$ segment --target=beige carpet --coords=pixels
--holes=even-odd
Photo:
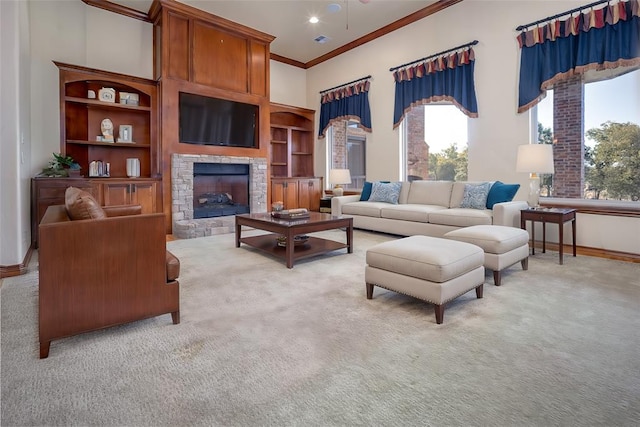
[[[282,262],[244,247],[236,249],[232,235],[173,241],[167,245],[181,260],[181,325],[172,325],[170,315],[52,342],[49,359],[38,360],[37,313],[37,259],[31,262],[29,274],[4,280],[1,291],[2,425],[225,426],[340,426],[344,425],[563,426],[636,426],[640,418],[640,265],[588,257],[565,257],[565,265],[559,266],[555,251],[531,257],[529,271],[522,271],[519,264],[505,272],[502,287],[495,287],[488,272],[483,299],[477,300],[471,291],[446,307],[443,325],[436,325],[432,305],[377,288],[373,300],[366,300],[363,274],[365,249],[391,236],[355,231],[355,253],[339,252],[301,262],[289,271]],[[332,231],[321,234],[342,240],[344,232]]]

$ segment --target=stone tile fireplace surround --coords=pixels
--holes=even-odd
[[[193,238],[234,232],[235,220],[235,215],[218,217],[194,219],[193,196],[194,163],[212,163],[249,164],[249,195],[250,209],[251,213],[266,212],[267,206],[267,158],[238,157],[211,155],[183,154],[172,154],[171,177],[173,235],[178,238]]]

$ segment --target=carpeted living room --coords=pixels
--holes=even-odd
[[[317,426],[383,425],[636,426],[640,417],[640,210],[634,195],[593,201],[584,165],[595,151],[585,152],[584,88],[588,83],[638,75],[640,50],[597,67],[579,66],[553,76],[539,77],[524,50],[624,23],[634,23],[630,46],[640,46],[640,0],[580,1],[371,0],[321,1],[31,0],[0,2],[0,50],[7,59],[0,66],[2,173],[0,184],[0,424],[10,426],[312,425]],[[432,177],[415,180],[408,147],[413,108],[444,102],[462,111],[467,128],[466,171],[457,183]],[[242,120],[254,120],[251,133],[235,132],[233,143],[208,144],[189,134],[180,112],[217,98],[219,109],[244,107]],[[338,123],[349,124],[325,104],[365,94],[368,108],[349,115],[364,153],[366,174],[337,177],[349,164],[335,149],[341,145]],[[557,103],[564,95],[579,105],[552,107],[555,127],[551,136],[554,172],[521,168],[521,147],[540,146],[540,102],[546,95]],[[471,69],[471,92],[405,98],[400,87],[415,78],[456,68]],[[52,155],[81,167],[81,177],[48,175]],[[228,174],[224,189],[196,194],[202,175]],[[82,326],[86,319],[108,312],[138,312],[118,320]],[[407,290],[424,284],[447,294],[438,302]],[[72,193],[98,206],[77,219]],[[146,288],[120,307],[108,305],[143,283]],[[492,186],[510,189],[504,200],[489,200]],[[415,237],[421,253],[401,260],[411,246],[402,244]],[[444,203],[433,203],[438,187],[449,185]],[[296,200],[287,199],[286,187],[296,181]],[[444,68],[429,59],[451,53]],[[85,279],[87,272],[105,272],[101,280]],[[374,263],[396,275],[371,273]],[[63,325],[63,333],[49,332],[47,323]],[[97,304],[79,308],[72,304],[94,298]],[[311,12],[320,15],[318,24],[307,22]],[[208,120],[205,114],[191,119],[191,124]],[[241,198],[236,194],[236,181],[243,181]],[[51,297],[69,291],[68,300]],[[571,27],[567,16],[581,16]],[[395,281],[406,276],[408,289]],[[215,51],[214,60],[198,53]]]

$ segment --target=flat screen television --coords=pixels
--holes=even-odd
[[[256,126],[258,111],[258,106],[239,102],[179,92],[179,134],[180,142],[192,144],[222,146],[244,147],[257,148],[257,137]]]

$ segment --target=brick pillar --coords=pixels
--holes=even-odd
[[[553,197],[582,198],[584,185],[584,169],[583,165],[584,153],[584,87],[581,74],[554,85],[554,124],[553,128],[554,140],[554,154]]]
[[[413,107],[405,116],[406,125],[407,163],[407,175],[420,177],[426,180],[429,176],[429,170],[428,166],[429,158],[429,148],[425,141],[424,134],[425,119],[424,118],[424,106]]]
[[[348,121],[344,120],[339,122],[334,122],[333,127],[332,161],[331,168],[334,169],[343,169],[347,168],[346,154],[347,138],[347,125]]]

